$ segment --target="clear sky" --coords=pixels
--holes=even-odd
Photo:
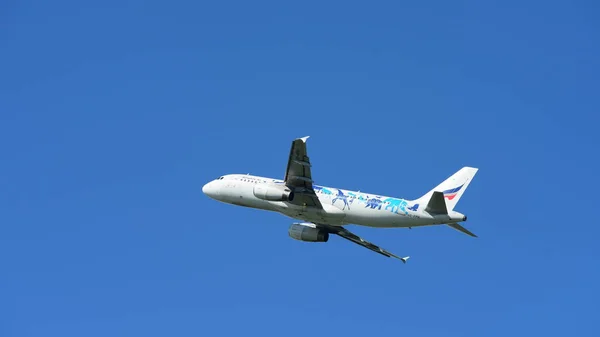
[[[303,1],[4,1],[0,3],[0,337],[230,336],[599,336],[600,230],[598,216],[600,46],[598,1]],[[201,185],[225,173],[248,173],[282,179],[292,139],[308,135],[314,180],[319,184],[405,198],[418,197],[465,165],[481,169],[456,208],[470,217],[465,226],[480,236],[476,240],[447,227],[380,229],[351,226],[352,231],[392,252],[413,257],[404,265],[334,236],[327,244],[298,242],[288,237],[289,217],[222,204],[201,194]]]

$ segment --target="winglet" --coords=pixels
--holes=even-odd
[[[408,256],[400,258],[403,263],[406,263],[407,261],[410,257],[411,256]]]
[[[307,140],[310,136],[304,136],[306,137],[304,137],[298,139],[302,140],[305,144]]]

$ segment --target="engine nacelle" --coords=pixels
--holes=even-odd
[[[329,238],[329,234],[327,231],[317,228],[312,224],[295,223],[291,225],[288,232],[290,237],[294,239],[302,241],[315,242],[327,242]]]
[[[287,187],[283,185],[263,184],[256,184],[253,189],[253,194],[258,198],[263,200],[274,201],[292,201],[294,197],[294,193]]]

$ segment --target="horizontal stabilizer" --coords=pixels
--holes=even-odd
[[[457,223],[451,223],[447,225],[455,229],[468,235],[473,237],[477,237],[476,235],[468,230]]]
[[[427,212],[431,214],[448,214],[448,213],[445,200],[444,201],[444,196],[442,192],[436,191],[437,192],[433,192],[425,210]]]

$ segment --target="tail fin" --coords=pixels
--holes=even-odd
[[[464,167],[450,177],[420,198],[417,200],[426,202],[429,201],[435,192],[441,192],[445,201],[447,210],[448,212],[452,211],[477,172],[478,168],[468,167]]]

